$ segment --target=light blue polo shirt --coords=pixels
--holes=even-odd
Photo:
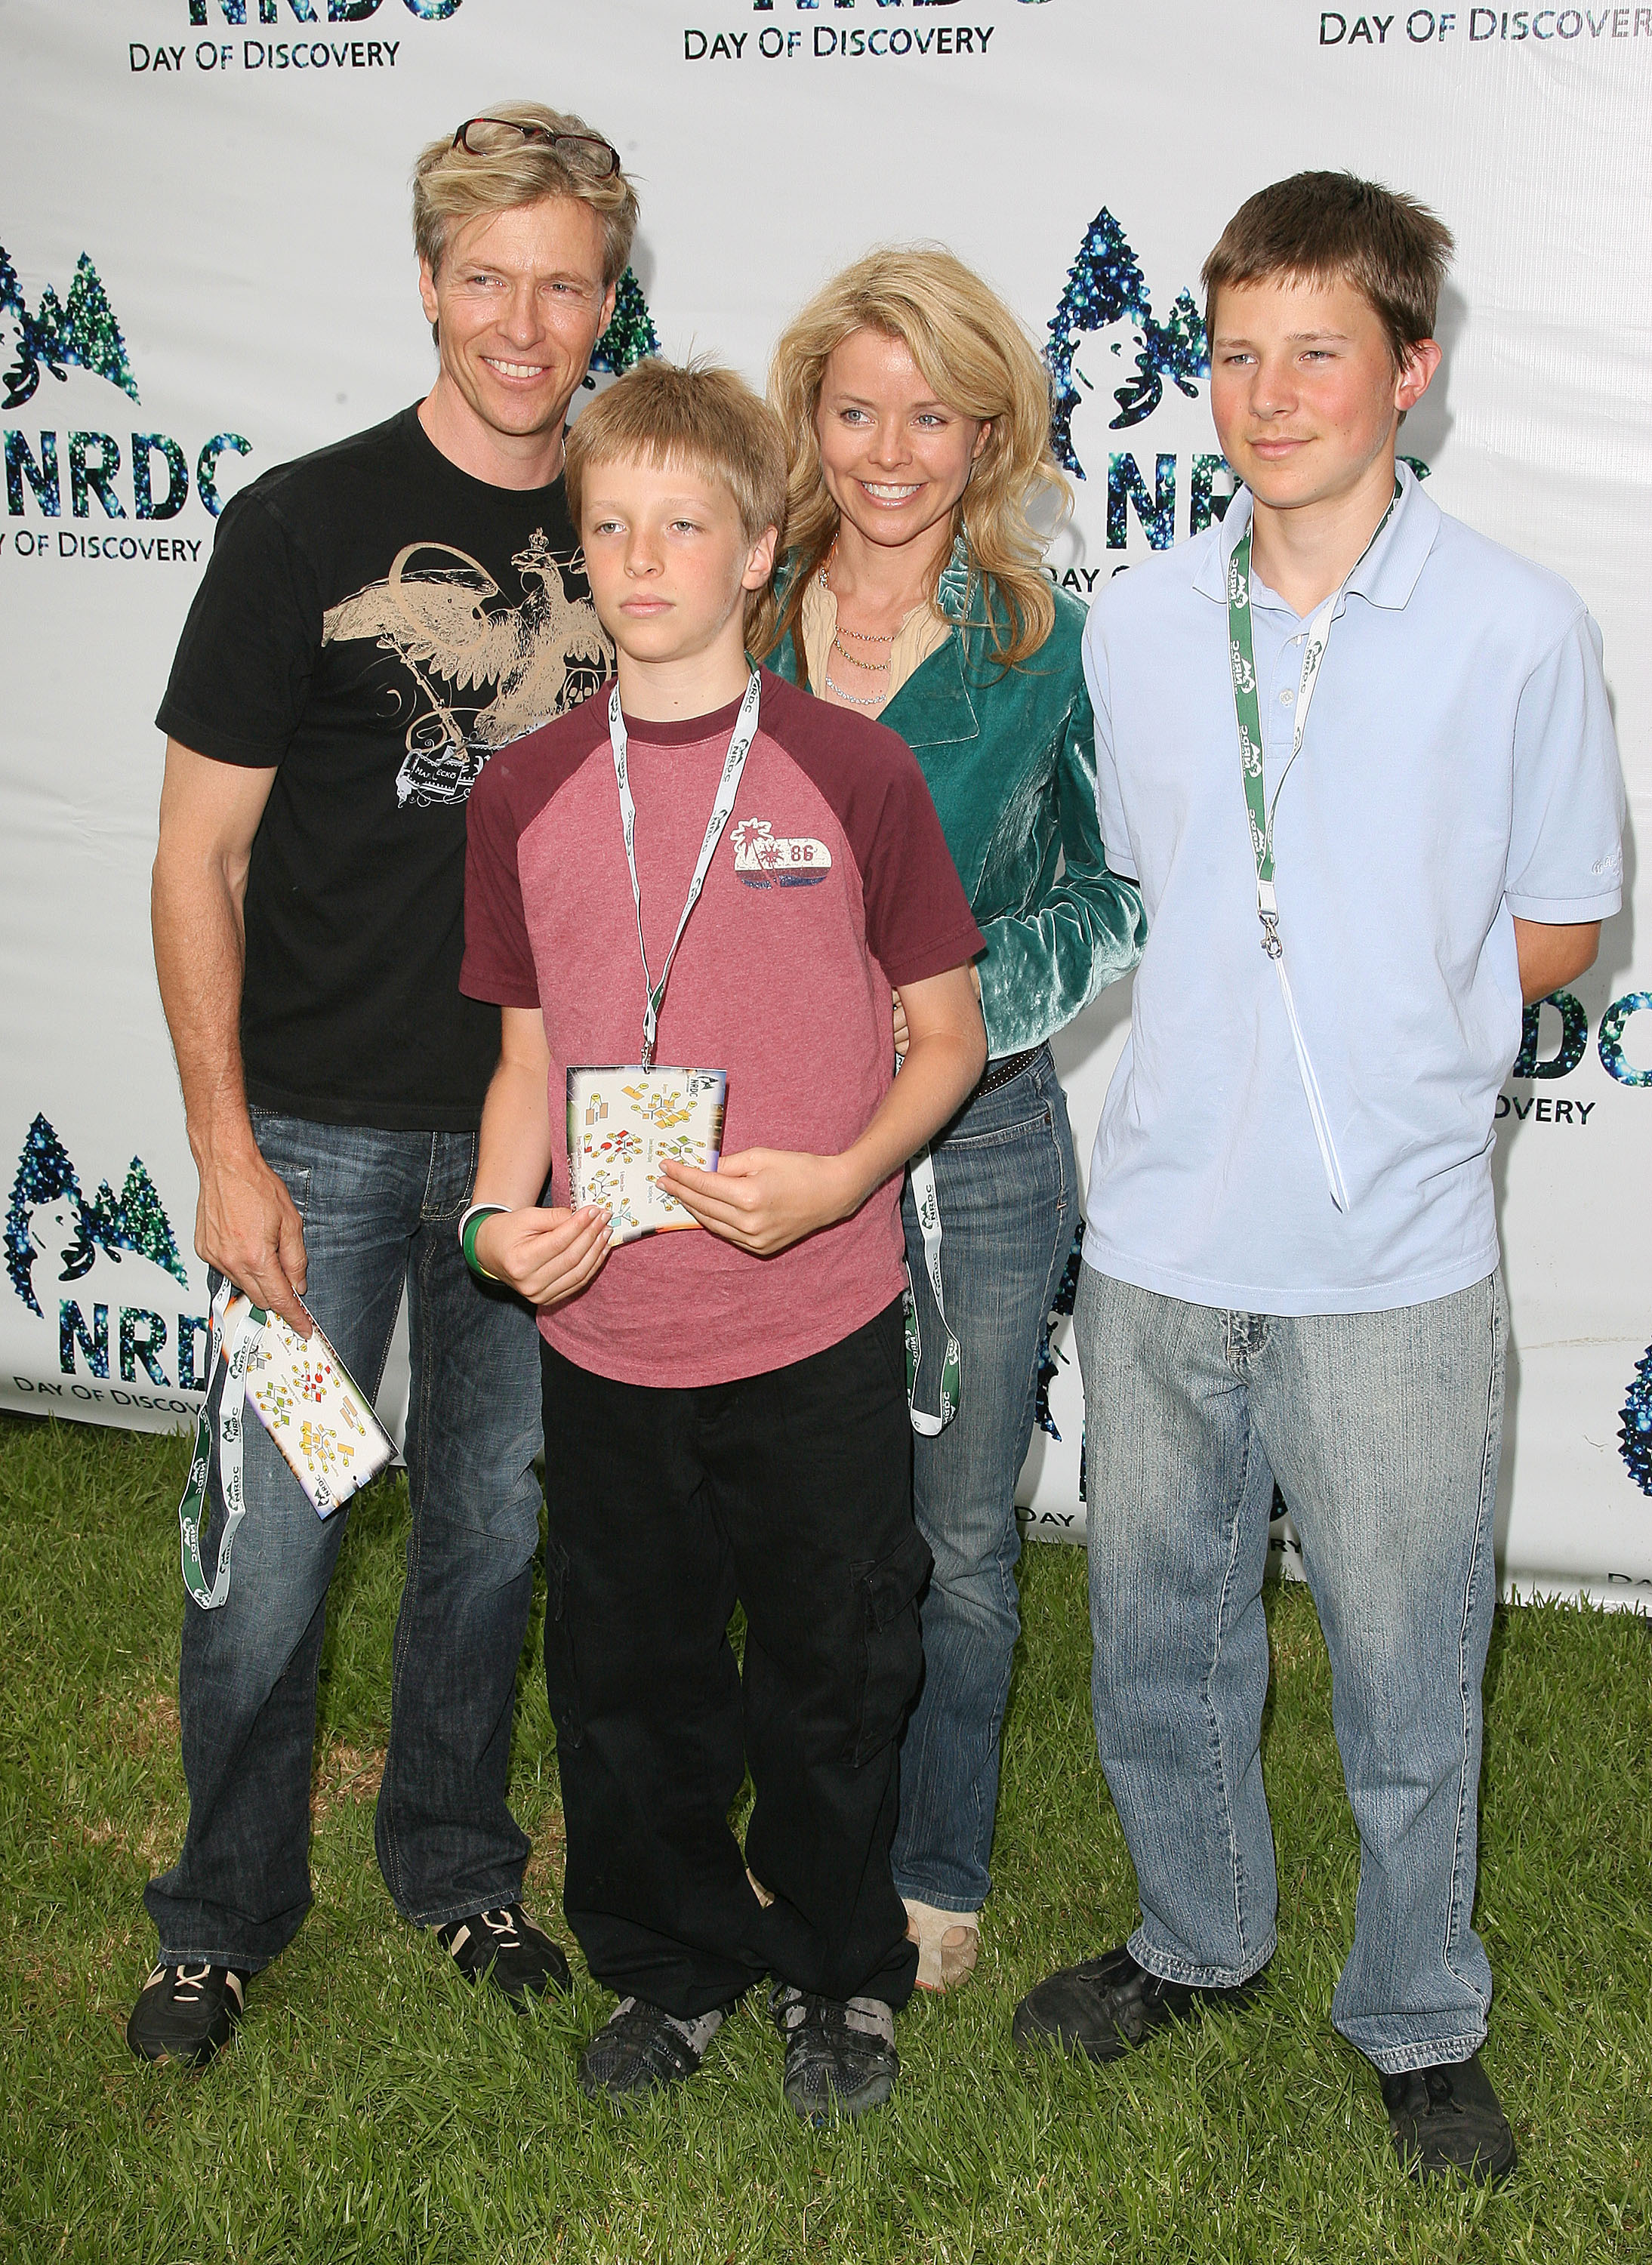
[[[1595,623],[1568,584],[1443,513],[1403,467],[1400,501],[1338,601],[1300,752],[1277,804],[1276,880],[1286,967],[1350,1199],[1343,1213],[1330,1199],[1275,971],[1263,950],[1229,673],[1226,568],[1251,511],[1242,488],[1220,524],[1112,579],[1091,609],[1082,650],[1095,713],[1099,817],[1110,866],[1139,880],[1149,921],[1127,1044],[1109,1089],[1093,1153],[1084,1256],[1100,1272],[1194,1303],[1285,1315],[1380,1310],[1446,1295],[1485,1278],[1499,1258],[1491,1177],[1495,1100],[1521,1040],[1522,1009],[1512,916],[1554,923],[1595,921],[1619,907],[1624,796]],[[1255,580],[1252,627],[1270,797],[1290,754],[1306,623]]]

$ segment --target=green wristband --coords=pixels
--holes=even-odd
[[[499,1204],[477,1204],[467,1210],[461,1222],[460,1239],[462,1252],[468,1268],[479,1279],[495,1283],[500,1278],[489,1271],[481,1263],[477,1254],[476,1240],[481,1226],[488,1217],[508,1213],[511,1207]]]

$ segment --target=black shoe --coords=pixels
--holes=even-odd
[[[551,1991],[566,1994],[572,1982],[564,1952],[544,1934],[526,1919],[520,1904],[506,1907],[480,1911],[436,1929],[437,1938],[468,1981],[489,1980],[516,2010],[527,2010],[529,2001]]]
[[[633,1997],[622,1999],[605,2026],[588,2042],[578,2062],[578,2081],[588,2098],[604,2097],[620,2108],[641,2105],[650,2094],[688,2079],[699,2071],[706,2047],[731,2008],[716,2009],[693,2020],[673,2017],[658,2006]]]
[[[1144,1970],[1124,1948],[1053,1973],[1022,1999],[1015,2014],[1011,2035],[1021,2048],[1054,2047],[1103,2063],[1121,2057],[1162,2027],[1186,2018],[1199,2006],[1245,2006],[1257,1995],[1263,1984],[1260,1974],[1234,1987],[1197,1987],[1162,1980]]]
[[[1394,2146],[1408,2174],[1423,2179],[1460,2174],[1474,2183],[1499,2182],[1513,2170],[1517,2158],[1512,2131],[1476,2055],[1461,2063],[1440,2065],[1379,2078]]]
[[[884,2001],[863,1997],[839,2002],[778,1984],[770,1993],[769,2010],[785,2045],[782,2090],[788,2102],[804,2123],[824,2124],[833,2110],[850,2119],[884,2103],[891,2096],[900,2065],[893,2043],[893,2010]]]
[[[149,2061],[176,2060],[197,2066],[206,2065],[229,2040],[244,2008],[246,1972],[203,1962],[186,1962],[173,1965],[162,1962],[152,1969],[128,2020],[126,2036],[132,2052]]]

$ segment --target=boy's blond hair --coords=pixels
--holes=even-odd
[[[783,537],[787,492],[786,452],[781,428],[771,410],[735,372],[702,361],[681,366],[650,357],[637,364],[582,410],[566,441],[565,478],[568,506],[576,528],[580,528],[586,477],[597,466],[621,461],[639,461],[658,466],[680,465],[725,486],[734,501],[746,540],[753,545],[771,526]],[[772,639],[775,610],[771,579],[761,590],[746,593],[746,641],[749,651],[761,653]]]
[[[577,162],[565,162],[546,141],[530,141],[509,129],[513,124],[537,126],[549,134],[602,141],[582,119],[530,101],[509,101],[491,106],[485,118],[506,122],[503,127],[473,124],[471,139],[484,145],[481,155],[455,145],[451,135],[433,142],[418,154],[412,172],[413,229],[416,251],[435,277],[455,224],[562,196],[591,206],[603,227],[603,282],[614,286],[626,268],[638,218],[637,193],[622,169],[602,178]]]

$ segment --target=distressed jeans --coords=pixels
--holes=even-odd
[[[1270,1656],[1261,1596],[1275,1479],[1292,1508],[1333,1671],[1335,1729],[1362,1851],[1353,1944],[1332,1999],[1335,2027],[1386,2073],[1466,2059],[1484,2040],[1492,1989],[1488,1959],[1470,1923],[1474,1888],[1483,1671],[1496,1596],[1491,1531],[1501,1446],[1507,1319],[1500,1273],[1453,1295],[1386,1312],[1290,1318],[1201,1307],[1121,1283],[1083,1268],[1074,1319],[1087,1401],[1094,1708],[1100,1757],[1136,1869],[1142,1917],[1128,1948],[1145,1969],[1195,1986],[1233,1986],[1258,1971],[1275,1948],[1277,1883],[1259,1751]]]
[[[972,1100],[932,1148],[942,1233],[942,1267],[948,1315],[960,1343],[962,1400],[955,1419],[935,1438],[913,1438],[915,1519],[935,1560],[921,1609],[926,1677],[901,1747],[900,1818],[892,1853],[896,1883],[903,1895],[947,1911],[976,1912],[986,1898],[998,1791],[1001,1729],[1019,1630],[1015,1491],[1033,1427],[1037,1369],[1047,1316],[1068,1256],[1078,1217],[1078,1184],[1066,1100],[1047,1048],[1002,1088]],[[945,1338],[932,1298],[910,1186],[903,1206],[908,1263],[925,1347],[919,1393],[933,1392]]]
[[[305,1224],[309,1308],[362,1389],[377,1393],[404,1287],[409,1307],[411,1385],[405,1448],[411,1512],[406,1575],[394,1640],[389,1748],[375,1819],[378,1861],[397,1910],[423,1926],[517,1901],[529,1846],[506,1803],[515,1684],[529,1609],[541,1493],[533,1465],[541,1443],[537,1333],[528,1311],[468,1273],[455,1234],[475,1177],[476,1136],[329,1126],[254,1110],[253,1131],[263,1155],[285,1183]],[[186,1598],[178,1698],[190,1813],[181,1856],[145,1893],[164,1957],[261,1970],[294,1938],[309,1905],[309,1789],[327,1593],[350,1505],[320,1519],[260,1424],[248,1416],[244,1439],[244,1520],[236,1537],[228,1598],[211,1611]],[[214,1578],[222,1509],[215,1458],[210,1523],[200,1540],[207,1580]]]

